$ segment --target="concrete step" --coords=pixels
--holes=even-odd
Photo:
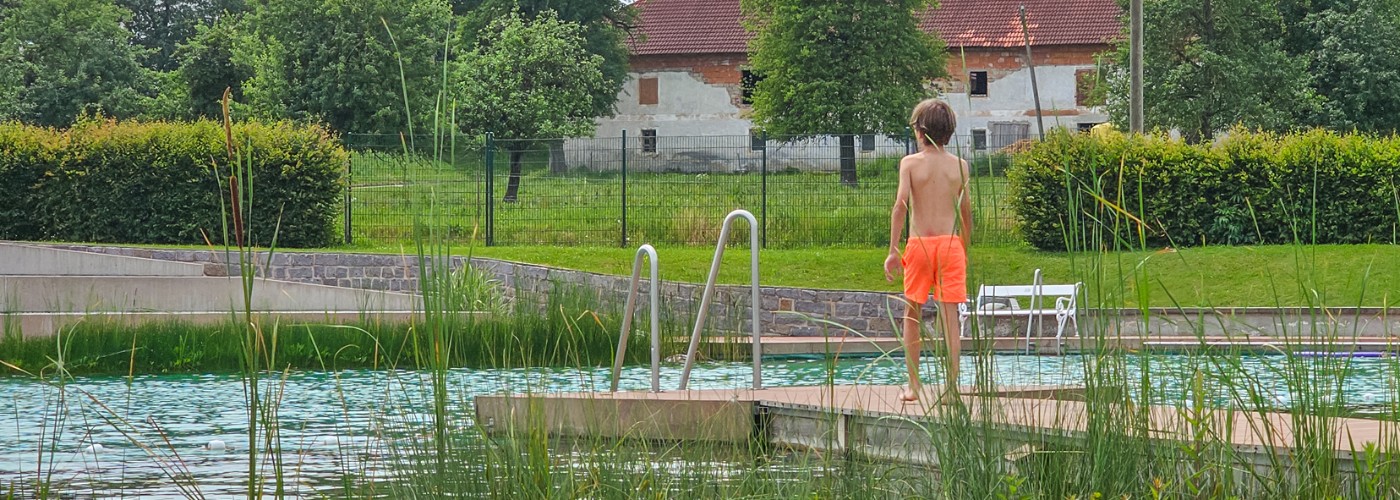
[[[0,242],[0,276],[204,276],[204,264],[158,260],[65,250],[6,242]]]
[[[230,312],[244,310],[243,288],[239,277],[174,276],[170,277],[122,276],[33,275],[29,276],[0,276],[0,312]],[[267,312],[290,312],[294,311],[339,312],[411,311],[419,307],[418,296],[407,294],[258,279],[254,282],[252,310]]]

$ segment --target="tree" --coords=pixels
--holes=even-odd
[[[545,11],[528,21],[516,12],[495,19],[483,30],[473,49],[461,57],[456,66],[455,78],[458,98],[457,118],[459,126],[468,133],[492,132],[506,143],[510,156],[510,175],[503,201],[516,202],[520,181],[522,157],[530,142],[541,138],[572,137],[591,134],[596,126],[593,96],[606,86],[602,72],[603,58],[586,50],[581,27],[577,24],[559,20],[552,11]]]
[[[129,10],[132,14],[126,25],[133,34],[133,41],[138,45],[147,49],[141,61],[146,67],[158,71],[173,71],[180,64],[175,55],[177,47],[196,34],[196,26],[216,20],[226,12],[236,14],[244,9],[244,0],[115,0],[118,5]]]
[[[68,126],[79,114],[88,113],[123,118],[139,114],[148,98],[150,75],[137,62],[138,51],[129,42],[130,34],[122,25],[127,12],[108,0],[27,0],[7,11],[0,25],[0,42],[5,48],[0,51],[0,81],[7,80],[8,89],[0,90],[0,101],[9,101],[10,106],[0,111],[6,117],[45,126]]]
[[[247,44],[241,31],[240,17],[224,17],[208,25],[200,25],[194,37],[180,46],[177,53],[180,64],[178,71],[180,78],[185,84],[188,106],[193,116],[214,119],[221,117],[220,100],[225,89],[229,89],[231,100],[243,101],[243,83],[253,76],[253,69],[246,61],[236,60],[235,53]]]
[[[909,111],[927,93],[926,84],[946,74],[945,55],[941,41],[919,29],[916,14],[932,6],[928,0],[860,0],[837,2],[812,2],[800,0],[742,0],[746,27],[755,35],[749,46],[749,59],[754,71],[764,76],[754,91],[753,118],[758,125],[771,133],[802,138],[820,134],[839,134],[841,183],[852,186],[857,185],[854,135],[872,132],[891,134],[904,129]]]
[[[591,96],[594,117],[613,117],[618,94],[628,77],[629,50],[625,41],[636,20],[636,12],[629,4],[616,0],[574,0],[567,2],[544,0],[454,0],[453,9],[461,13],[463,39],[477,39],[482,31],[492,20],[516,11],[527,21],[532,21],[545,11],[553,12],[559,20],[578,24],[581,28],[585,51],[602,57],[603,84]],[[550,140],[549,145],[551,171],[558,173],[564,169],[562,140]]]
[[[254,68],[255,76],[244,89],[256,110],[299,119],[320,119],[339,132],[399,133],[410,130],[430,109],[442,71],[439,56],[451,17],[446,0],[261,0],[247,21],[259,44],[258,51],[236,57]],[[405,99],[410,101],[408,113],[415,118],[405,119]]]
[[[1297,126],[1296,117],[1315,113],[1321,103],[1311,89],[1305,60],[1292,57],[1283,49],[1284,28],[1276,0],[1158,0],[1144,4],[1144,125],[1148,128],[1178,129],[1189,142],[1211,141],[1218,132],[1236,125],[1269,130],[1286,130]],[[1115,71],[1111,81],[1117,91],[1108,104],[1116,122],[1126,123],[1127,71]],[[1116,58],[1121,69],[1127,67],[1129,43],[1122,41]]]
[[[1400,94],[1400,2],[1392,0],[1281,0],[1281,11],[1287,31],[1283,48],[1291,55],[1306,61],[1313,80],[1312,88],[1324,100],[1317,114],[1299,117],[1303,123],[1337,129],[1356,129],[1367,132],[1393,133],[1400,129],[1400,101],[1394,97]]]

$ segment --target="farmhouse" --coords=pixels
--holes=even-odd
[[[1121,11],[1114,0],[941,0],[938,7],[922,15],[920,27],[944,40],[948,50],[948,78],[935,84],[936,90],[955,108],[960,120],[955,140],[963,151],[992,151],[1037,133],[1037,120],[1019,8],[1024,5],[1045,127],[1087,128],[1107,120],[1104,108],[1092,101],[1091,91],[1096,78],[1097,58],[1112,49],[1111,43],[1122,33]],[[617,137],[625,130],[638,153],[673,165],[679,160],[723,162],[729,170],[743,169],[763,142],[750,137],[754,130],[748,116],[752,86],[760,76],[748,70],[746,52],[749,35],[741,25],[740,0],[639,0],[640,24],[632,43],[631,75],[618,97],[615,117],[599,120],[597,137]],[[836,155],[834,137],[797,142],[768,141],[769,163],[797,162],[801,167],[834,168]],[[858,140],[862,156],[903,147],[896,139],[870,135]]]

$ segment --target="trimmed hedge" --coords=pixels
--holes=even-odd
[[[221,198],[227,200],[227,178],[231,173],[222,125],[212,121],[186,123],[86,121],[64,131],[12,123],[0,124],[0,239],[130,243],[202,244],[206,241],[223,244]],[[281,217],[277,245],[287,247],[320,247],[335,243],[337,231],[334,223],[343,200],[348,153],[324,128],[287,123],[242,122],[233,126],[234,139],[253,159],[254,208],[250,225],[256,245],[268,245]],[[215,164],[221,178],[216,183]]]
[[[1163,137],[1056,133],[1017,157],[1009,174],[1022,236],[1035,248],[1050,250],[1184,246],[1220,244],[1347,243],[1394,243],[1400,230],[1400,139],[1317,131],[1289,136],[1236,130],[1216,144],[1193,145]]]

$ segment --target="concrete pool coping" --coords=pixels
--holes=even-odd
[[[953,407],[930,404],[939,388],[927,385],[921,403],[903,403],[897,399],[902,387],[883,385],[830,385],[822,386],[646,392],[642,391],[483,395],[475,398],[476,421],[492,434],[520,434],[542,430],[556,437],[581,437],[766,444],[839,453],[866,458],[938,466],[938,449],[929,431],[965,416],[975,430],[994,430],[1005,443],[1008,458],[1026,447],[1045,446],[1048,439],[1080,440],[1088,434],[1089,412],[1082,388],[1057,386],[1003,387],[991,393],[962,395],[962,415],[948,410]],[[1233,450],[1246,467],[1290,467],[1296,441],[1297,415],[1268,411],[1208,409],[1201,412],[1171,406],[1153,405],[1145,408],[1149,439],[1174,443],[1189,443],[1193,430],[1205,425]],[[1363,418],[1324,417],[1332,433],[1332,451],[1344,470],[1352,470],[1369,444],[1383,449],[1387,422]]]

